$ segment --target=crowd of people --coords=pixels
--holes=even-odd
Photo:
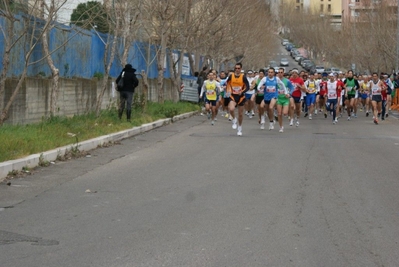
[[[283,119],[288,117],[289,125],[299,127],[301,114],[311,120],[313,116],[319,114],[325,118],[331,117],[332,124],[338,123],[338,118],[347,116],[348,121],[357,117],[359,112],[363,112],[367,118],[372,113],[373,122],[378,125],[380,120],[385,120],[389,115],[390,107],[395,91],[395,81],[386,73],[374,73],[370,75],[355,75],[351,69],[345,73],[310,73],[293,69],[287,72],[281,67],[276,73],[275,68],[243,71],[241,63],[237,63],[232,71],[227,72],[203,69],[197,80],[198,86],[199,102],[205,104],[204,111],[213,126],[219,112],[232,123],[232,128],[237,130],[237,135],[241,137],[244,114],[251,120],[257,113],[261,130],[265,129],[266,117],[269,121],[269,130],[273,130],[277,121],[279,125],[279,132],[284,133]]]

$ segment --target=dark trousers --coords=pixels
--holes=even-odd
[[[125,91],[121,91],[120,94],[120,102],[119,111],[118,113],[120,120],[121,118],[126,105],[127,116],[127,120],[130,120],[131,114],[131,110],[133,98],[134,93],[133,92]]]

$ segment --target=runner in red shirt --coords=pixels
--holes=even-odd
[[[291,82],[294,88],[295,89],[291,92],[290,105],[290,110],[289,112],[291,120],[290,121],[290,126],[294,125],[293,124],[294,114],[294,108],[296,112],[296,127],[300,126],[299,125],[299,119],[301,111],[301,98],[302,92],[306,92],[306,87],[305,87],[303,79],[299,77],[298,73],[300,72],[296,69],[292,69],[292,75],[290,79]]]
[[[324,72],[322,75],[322,80],[319,85],[319,106],[320,110],[323,110],[324,116],[326,118],[327,118],[327,114],[325,105],[326,101],[327,87],[328,73]]]

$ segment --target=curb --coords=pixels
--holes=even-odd
[[[89,151],[97,148],[97,147],[109,142],[119,141],[163,126],[192,116],[198,114],[198,111],[195,111],[175,116],[172,118],[163,119],[126,130],[102,136],[92,139],[84,141],[78,143],[80,151]],[[37,167],[42,160],[50,162],[55,161],[58,155],[64,155],[66,151],[71,149],[72,145],[68,145],[44,152],[30,155],[24,158],[2,162],[0,162],[0,183],[6,178],[9,173],[15,170],[20,171],[25,167],[32,168]]]

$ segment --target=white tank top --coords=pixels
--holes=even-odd
[[[375,85],[374,81],[370,81],[370,85],[372,86],[370,86],[372,93],[372,95],[381,95],[381,92],[377,90],[380,90],[380,85],[379,87],[380,81],[379,79],[378,81]]]
[[[328,99],[337,99],[337,81],[332,82],[328,81],[327,84],[327,93]]]

